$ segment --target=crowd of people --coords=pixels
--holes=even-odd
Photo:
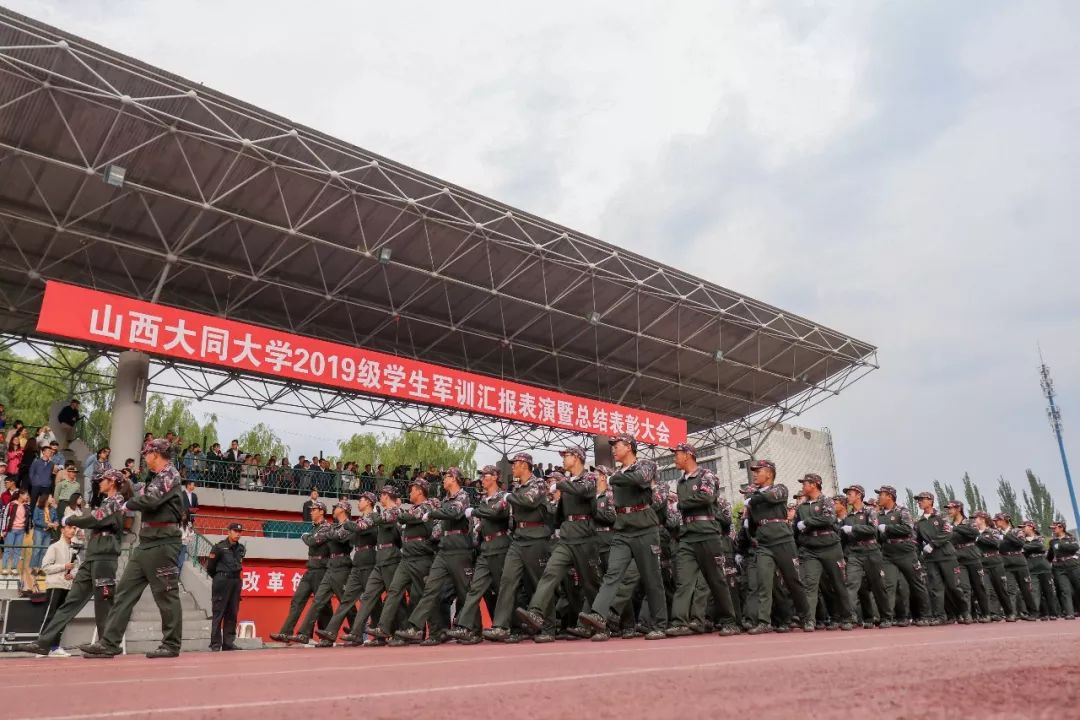
[[[387,645],[571,640],[642,636],[651,640],[715,631],[723,635],[822,630],[1071,619],[1080,596],[1080,545],[1060,522],[1047,542],[1031,523],[977,511],[969,518],[958,500],[939,510],[929,492],[918,494],[919,514],[898,503],[895,487],[878,487],[871,497],[859,484],[845,488],[843,495],[825,496],[819,475],[807,473],[795,498],[776,479],[776,466],[766,459],[753,462],[741,514],[735,517],[715,475],[697,464],[695,448],[685,443],[675,449],[680,478],[662,482],[655,462],[637,459],[636,441],[624,434],[611,441],[617,469],[586,468],[583,448],[565,448],[562,469],[539,478],[530,454],[514,456],[509,489],[494,465],[481,470],[478,486],[453,467],[442,473],[440,500],[426,477],[359,494],[356,517],[349,499],[328,507],[317,499],[310,502],[311,531],[301,538],[308,549],[307,569],[274,641],[295,643]],[[491,613],[491,628],[481,629],[479,605],[482,599]]]

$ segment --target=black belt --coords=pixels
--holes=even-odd
[[[592,519],[592,515],[588,514],[574,514],[567,516],[566,520],[573,521],[587,521]]]
[[[704,514],[699,515],[684,515],[683,518],[684,523],[703,522],[709,522],[713,520],[715,516]]]
[[[856,541],[853,545],[860,546],[875,546],[878,544],[876,540],[872,539],[864,540]]]
[[[965,543],[959,543],[954,545],[955,549],[961,549],[973,546],[976,543],[972,542],[969,542]]]
[[[649,508],[649,505],[645,504],[636,505],[624,507],[616,507],[616,514],[626,514],[643,511]]]
[[[913,545],[913,541],[909,538],[888,538],[884,541],[889,544],[912,543]]]
[[[597,526],[595,529],[597,533],[603,533],[612,532],[613,528],[609,526]]]
[[[463,535],[468,532],[465,530],[460,530],[457,529],[453,530],[448,530],[444,531],[443,535]]]
[[[786,523],[788,522],[786,518],[765,518],[758,521],[757,522],[758,525],[765,525],[775,523]]]
[[[332,553],[327,557],[330,559],[336,559],[344,557],[347,557],[348,553]]]
[[[1024,552],[1020,551],[1013,552],[1003,552],[999,553],[1003,556],[1010,557],[1022,556]]]
[[[164,527],[178,527],[178,523],[169,521],[157,522],[150,522],[145,521],[140,525],[147,528]]]
[[[530,521],[521,521],[517,523],[517,528],[523,529],[545,527],[548,525],[544,522]]]
[[[836,535],[835,531],[829,530],[816,530],[814,531],[804,531],[802,534],[809,537],[816,537],[830,535]]]
[[[367,544],[363,545],[359,545],[354,547],[354,552],[359,552],[373,549],[376,546],[372,544]]]
[[[386,543],[384,544],[380,544],[374,547],[378,550],[383,550],[397,547],[396,543]]]
[[[402,541],[406,543],[412,542],[423,541],[428,541],[430,537],[424,536],[403,536]]]
[[[984,558],[999,557],[999,552],[995,550],[987,551],[984,550],[983,553]]]
[[[223,572],[215,573],[215,577],[222,577],[230,579],[240,579],[242,573],[238,572],[232,573]]]
[[[505,530],[493,533],[489,535],[485,535],[483,538],[485,542],[490,542],[498,538],[508,536],[509,532]]]

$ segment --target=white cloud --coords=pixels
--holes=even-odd
[[[880,345],[882,370],[801,420],[833,427],[842,477],[923,487],[934,477],[956,481],[966,469],[987,483],[1000,472],[1018,480],[1028,464],[1049,481],[1065,507],[1062,475],[1037,392],[1035,342],[1040,339],[1055,372],[1072,438],[1080,433],[1080,324],[1078,282],[1080,111],[1080,7],[1066,3],[761,3],[550,3],[525,10],[502,3],[377,5],[348,3],[72,3],[14,0],[14,8],[394,159],[648,255]],[[310,432],[311,424],[288,421],[290,432]],[[328,425],[327,436],[349,430]]]

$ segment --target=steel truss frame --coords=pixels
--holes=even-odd
[[[22,118],[9,133],[0,131],[0,178],[25,189],[21,198],[0,189],[0,300],[19,321],[4,330],[30,334],[45,279],[53,278],[399,354],[685,417],[695,430],[707,429],[710,438],[726,438],[804,410],[877,368],[876,348],[853,338],[421,173],[8,11],[0,10],[0,91],[0,118]],[[120,188],[105,187],[100,175],[116,164],[133,168]],[[154,156],[167,156],[176,168],[165,175],[140,170]],[[383,418],[393,405],[389,400],[362,416]],[[33,134],[37,125],[57,128],[50,142]],[[235,385],[237,398],[254,391]],[[342,399],[333,407],[351,413]],[[295,399],[301,412],[311,403]]]

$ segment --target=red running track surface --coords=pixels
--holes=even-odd
[[[872,718],[1080,718],[1080,621],[979,625],[723,638],[713,635],[649,642],[642,639],[534,644],[387,648],[277,649],[231,653],[187,653],[174,660],[148,660],[138,655],[107,660],[32,658],[0,661],[4,679],[1,716],[13,720],[82,720],[92,718],[256,718],[260,720],[322,716],[421,720],[427,718],[499,718],[682,719],[740,715],[744,718],[827,718],[837,720],[863,713]]]

